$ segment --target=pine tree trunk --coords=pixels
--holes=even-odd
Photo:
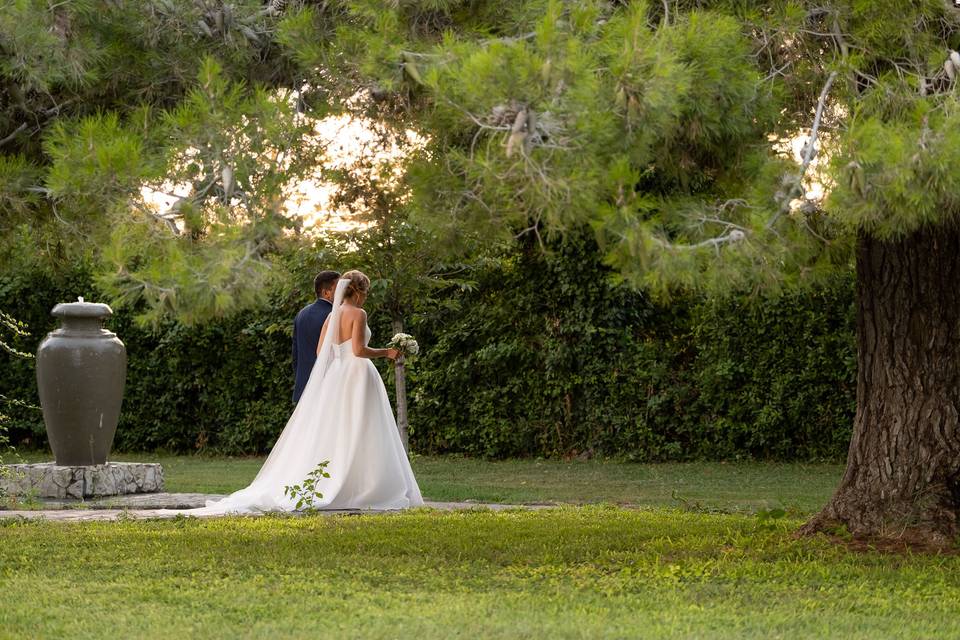
[[[405,451],[409,454],[409,448],[408,429],[409,425],[408,418],[406,389],[405,370],[402,359],[398,359],[395,363],[396,396],[397,410],[397,424],[400,435]],[[394,319],[393,324],[394,334],[403,332],[403,322],[399,319]]]
[[[958,534],[958,509],[960,505],[960,300],[960,227],[951,225],[923,229],[900,240],[884,242],[862,234],[857,245],[857,320],[858,366],[857,408],[845,475],[831,500],[800,532],[826,531],[842,523],[854,536],[896,538],[940,545],[950,544]]]

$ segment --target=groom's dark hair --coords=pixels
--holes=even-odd
[[[340,278],[340,273],[336,271],[327,270],[319,273],[315,278],[314,282],[315,292],[318,298],[320,297],[323,291],[328,288]]]

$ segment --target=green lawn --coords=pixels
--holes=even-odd
[[[455,457],[415,456],[412,464],[424,495],[429,499],[441,501],[475,500],[482,502],[523,503],[559,502],[572,504],[605,503],[645,506],[679,506],[696,509],[753,513],[762,508],[784,507],[799,513],[810,513],[826,501],[842,474],[843,466],[826,464],[724,463],[646,464],[599,461],[576,462],[520,460],[495,462]],[[217,458],[193,456],[114,455],[115,460],[157,461],[163,464],[168,491],[176,492],[226,493],[241,488],[250,482],[262,463],[262,458]],[[25,458],[32,461],[49,459],[47,454],[25,454]]]
[[[410,512],[398,515],[275,517],[136,522],[52,523],[0,521],[0,638],[201,637],[246,638],[705,638],[960,638],[960,557],[897,555],[850,551],[821,539],[795,540],[789,534],[799,521],[779,520],[769,525],[752,516],[590,506],[534,512]]]
[[[500,462],[421,456],[412,461],[425,495],[431,499],[512,502],[608,503],[537,511],[409,512],[389,515],[234,518],[74,523],[0,520],[0,638],[190,637],[464,638],[960,638],[960,557],[854,551],[825,539],[793,539],[801,515],[822,505],[842,472],[838,465],[696,463],[649,465],[609,462],[510,461]],[[262,460],[138,455],[115,458],[163,462],[170,491],[226,492],[247,484]],[[780,505],[798,516],[770,520],[754,513]]]

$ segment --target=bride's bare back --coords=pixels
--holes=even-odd
[[[369,358],[385,357],[395,359],[398,354],[395,349],[372,349],[366,346],[366,338],[367,316],[365,310],[345,301],[340,307],[339,330],[334,342],[339,345],[352,340],[352,351],[355,356]],[[318,346],[318,353],[326,335],[328,322],[325,322],[321,332],[321,336]]]
[[[337,344],[341,344],[351,339],[362,344],[365,342],[364,330],[366,326],[366,312],[362,309],[348,303],[344,303],[341,308],[339,335],[337,340]]]

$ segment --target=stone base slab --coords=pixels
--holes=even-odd
[[[80,499],[164,491],[164,480],[162,466],[156,463],[109,462],[103,465],[87,466],[58,466],[52,463],[0,465],[0,493],[26,497],[65,499]]]

